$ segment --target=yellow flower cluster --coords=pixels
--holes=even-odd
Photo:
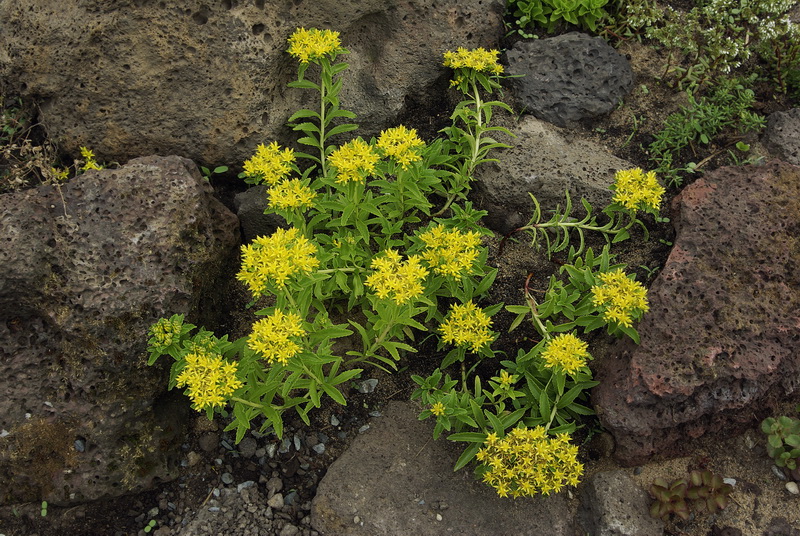
[[[286,179],[271,187],[268,191],[269,199],[269,207],[277,209],[281,209],[304,208],[312,206],[316,194],[312,189],[305,185],[298,179]]]
[[[430,410],[433,415],[436,416],[441,416],[445,414],[446,407],[445,406],[442,402],[437,402],[432,405],[432,406]]]
[[[665,190],[657,181],[655,172],[651,171],[646,173],[640,168],[616,171],[614,187],[615,191],[613,201],[629,209],[653,210],[658,211]]]
[[[480,48],[468,50],[460,46],[455,52],[451,51],[444,52],[444,66],[449,67],[453,69],[466,68],[472,69],[478,72],[483,72],[495,75],[503,74],[503,66],[498,63],[499,50],[487,50]]]
[[[186,393],[198,411],[214,406],[222,405],[232,393],[244,384],[236,377],[237,364],[225,361],[220,355],[198,347],[185,356],[186,365],[176,380],[178,387],[187,386]]]
[[[648,311],[649,307],[646,295],[647,289],[640,283],[631,279],[621,269],[617,269],[609,272],[598,274],[597,278],[603,283],[592,287],[594,306],[605,306],[604,317],[608,322],[613,322],[625,327],[631,327],[633,318]]]
[[[487,315],[471,301],[462,305],[453,304],[447,318],[440,327],[444,342],[466,347],[471,346],[471,351],[476,352],[493,339],[493,335],[490,330],[491,320]]]
[[[408,257],[407,261],[402,261],[399,253],[392,249],[388,249],[383,256],[373,259],[371,267],[376,271],[366,278],[365,285],[375,291],[376,295],[382,299],[390,297],[399,305],[407,302],[421,295],[424,291],[423,282],[429,272],[420,262],[420,257],[415,255]]]
[[[419,161],[422,157],[417,150],[426,144],[418,137],[415,129],[408,129],[401,124],[400,126],[382,131],[377,142],[377,147],[383,151],[384,155],[391,157],[399,163],[402,169],[406,170],[412,162]]]
[[[473,231],[468,231],[463,233],[456,229],[448,229],[441,225],[437,225],[420,234],[420,238],[425,244],[427,249],[422,255],[431,268],[437,273],[453,277],[458,277],[465,271],[469,271],[479,254],[480,234]]]
[[[85,162],[83,166],[81,170],[86,171],[91,169],[100,170],[104,168],[96,162],[94,153],[89,149],[85,147],[80,147],[81,156],[84,158]]]
[[[298,28],[288,39],[289,46],[288,53],[304,64],[308,63],[326,55],[330,55],[343,50],[339,38],[339,32],[328,30]]]
[[[179,341],[183,325],[182,321],[162,318],[150,327],[149,332],[150,336],[154,339],[154,346],[161,348],[166,348]]]
[[[588,344],[580,339],[572,333],[564,333],[556,336],[549,341],[541,354],[545,367],[559,369],[568,374],[573,376],[583,368],[591,357],[588,351]]]
[[[513,384],[518,380],[517,375],[512,375],[508,373],[504,368],[500,373],[500,377],[493,377],[492,379],[498,382],[500,388],[505,390],[510,389]]]
[[[286,229],[280,228],[268,237],[259,236],[250,244],[242,246],[242,266],[236,278],[247,285],[254,296],[260,296],[266,288],[267,283],[272,280],[278,285],[284,285],[289,278],[297,274],[310,272],[318,266],[319,262],[315,255],[317,251],[315,246],[295,228]]]
[[[338,169],[336,183],[345,183],[349,181],[362,181],[366,176],[374,173],[380,157],[371,146],[358,137],[336,149],[327,160]]]
[[[549,437],[543,427],[539,426],[535,428],[515,428],[505,437],[501,439],[494,433],[489,434],[482,449],[478,451],[476,456],[486,469],[482,478],[484,482],[495,488],[500,497],[508,497],[533,496],[538,493],[545,495],[562,490],[565,485],[576,486],[583,472],[583,465],[577,461],[578,447],[570,443],[570,437],[567,433]]]
[[[254,156],[244,162],[243,168],[246,176],[271,185],[277,184],[292,171],[292,165],[295,159],[293,149],[287,148],[282,150],[277,142],[273,142],[267,146],[260,144],[258,145]]]
[[[302,327],[302,319],[294,313],[285,314],[281,311],[276,309],[272,314],[255,322],[251,334],[248,338],[248,347],[262,356],[271,364],[278,363],[286,365],[291,358],[303,349],[293,338],[305,336],[306,332]]]

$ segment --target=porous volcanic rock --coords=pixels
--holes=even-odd
[[[591,118],[610,113],[633,88],[633,72],[629,61],[599,37],[573,32],[551,38],[519,41],[507,53],[509,75],[523,75],[514,81],[516,106],[519,110],[562,127],[585,118]]]
[[[297,62],[286,53],[288,36],[298,27],[316,27],[340,31],[342,44],[352,52],[343,58],[352,66],[345,76],[342,106],[357,113],[364,137],[391,126],[412,102],[428,110],[439,105],[427,95],[446,92],[449,74],[442,64],[442,52],[461,46],[498,48],[503,31],[504,0],[406,0],[391,3],[379,0],[253,1],[153,0],[77,0],[55,3],[32,0],[0,0],[0,75],[6,91],[41,102],[41,119],[62,149],[76,155],[80,146],[90,146],[101,160],[124,162],[132,157],[151,154],[178,154],[206,164],[238,164],[250,156],[256,144],[278,138],[283,144],[296,139],[284,123],[300,107],[316,108],[319,104],[308,91],[286,88],[287,83],[296,78]],[[308,77],[316,76],[316,67],[310,68]]]
[[[780,158],[792,164],[800,165],[800,108],[794,108],[789,110],[772,113],[769,117],[764,136],[765,145]]]
[[[674,200],[673,213],[677,234],[671,254],[649,291],[650,309],[637,328],[641,338],[641,346],[622,339],[597,366],[598,385],[591,396],[603,425],[614,435],[617,443],[616,458],[625,465],[641,463],[653,456],[671,457],[682,453],[691,439],[707,434],[729,435],[767,415],[778,401],[798,397],[800,389],[800,247],[800,168],[780,161],[765,166],[727,167],[711,172],[688,187]]]
[[[312,504],[311,524],[320,533],[341,536],[371,536],[409,534],[421,536],[437,536],[443,534],[481,535],[493,534],[572,536],[578,532],[572,519],[574,515],[564,492],[546,497],[526,498],[513,501],[499,497],[493,489],[476,480],[471,470],[466,468],[454,473],[452,469],[461,451],[451,442],[431,439],[433,424],[417,420],[418,411],[412,403],[391,401],[383,410],[383,416],[372,420],[370,429],[355,439],[347,451],[331,465],[318,487],[317,494]]]
[[[46,500],[61,504],[117,495],[149,486],[156,479],[170,479],[170,457],[177,454],[182,441],[181,406],[166,392],[169,364],[164,359],[161,367],[146,367],[147,328],[160,317],[183,312],[195,321],[203,310],[200,296],[210,292],[223,262],[233,254],[238,240],[238,220],[215,197],[191,160],[174,157],[141,157],[118,169],[89,171],[61,186],[61,194],[52,186],[0,195],[0,267],[0,430],[0,481],[4,482],[0,503]]]
[[[488,227],[505,234],[528,222],[533,212],[534,206],[529,194],[534,194],[541,205],[544,222],[555,206],[565,206],[565,191],[569,191],[575,208],[575,215],[584,216],[580,200],[585,197],[597,211],[610,204],[613,193],[609,189],[616,171],[635,167],[628,162],[614,156],[605,148],[593,142],[572,137],[561,129],[531,116],[526,116],[511,130],[515,138],[503,137],[501,141],[508,143],[512,148],[498,151],[493,155],[500,160],[483,164],[477,169],[474,197],[481,208],[490,212],[485,220]]]

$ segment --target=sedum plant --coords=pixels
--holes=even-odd
[[[607,16],[604,7],[608,4],[608,0],[507,0],[507,12],[512,15],[517,28],[513,30],[527,37],[525,30],[532,27],[541,27],[547,32],[552,32],[558,25],[567,23],[585,30],[596,32],[599,21]]]
[[[672,514],[684,520],[688,520],[693,510],[698,513],[713,514],[727,507],[734,486],[724,483],[722,477],[709,470],[694,470],[690,474],[688,479],[683,478],[675,480],[671,483],[660,477],[655,479],[649,490],[654,501],[651,506],[650,515],[666,521]]]
[[[771,417],[761,422],[761,431],[767,435],[767,453],[775,462],[778,467],[785,467],[794,473],[800,468],[800,419],[783,415],[777,418]]]

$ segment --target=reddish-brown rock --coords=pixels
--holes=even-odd
[[[616,456],[623,464],[638,464],[654,456],[679,455],[686,439],[713,433],[728,435],[761,417],[776,401],[798,395],[800,382],[800,167],[776,161],[763,167],[730,167],[718,169],[686,188],[674,201],[673,210],[677,234],[673,251],[649,292],[650,310],[638,327],[642,345],[621,340],[598,366],[599,385],[592,394],[603,425],[612,432],[617,442]]]

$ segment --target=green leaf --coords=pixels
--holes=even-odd
[[[546,390],[541,390],[539,397],[538,404],[540,415],[545,419],[549,419],[551,412],[551,403],[548,395]]]
[[[299,119],[310,118],[308,117],[319,119],[320,117],[319,113],[311,110],[305,109],[301,109],[296,112],[288,119],[288,123],[293,123]]]
[[[340,405],[345,406],[347,405],[346,401],[342,393],[337,389],[331,385],[324,383],[320,384],[320,385],[326,394]]]
[[[486,438],[486,434],[477,432],[461,432],[452,434],[447,437],[448,440],[452,441],[473,442],[484,443]]]
[[[457,471],[465,466],[474,459],[477,453],[480,449],[482,445],[481,443],[473,443],[464,450],[457,461],[454,467],[454,471]]]

